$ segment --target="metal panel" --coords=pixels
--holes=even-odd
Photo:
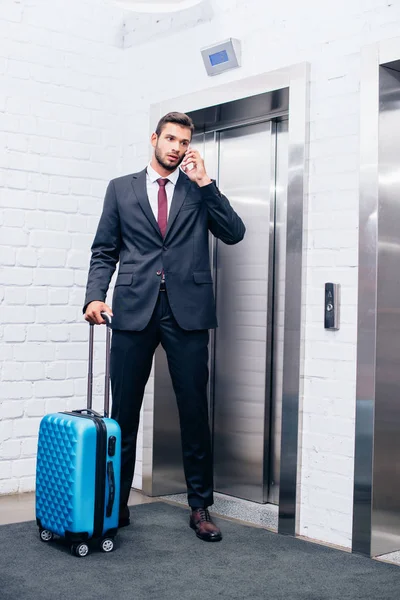
[[[305,320],[303,312],[305,308],[304,300],[305,294],[302,278],[304,190],[306,186],[306,144],[308,121],[308,86],[304,86],[304,78],[291,81],[290,94],[288,153],[287,222],[286,245],[286,273],[284,335],[284,346],[282,390],[281,467],[279,503],[279,517],[278,532],[293,535],[296,533],[296,513],[297,483],[299,466],[297,458],[299,454],[299,416],[300,398],[302,394],[302,376],[304,328]]]
[[[400,182],[397,160],[399,152],[400,78],[398,61],[385,66],[379,66],[379,50],[376,45],[363,51],[361,86],[361,135],[360,196],[358,333],[356,425],[353,537],[353,552],[375,556],[398,550],[400,546],[400,492],[398,458],[400,451],[400,409],[398,401],[400,385],[400,323],[399,308],[400,284],[398,272],[400,243],[400,210],[398,201]]]
[[[271,401],[271,429],[269,482],[268,503],[279,504],[279,491],[281,460],[281,436],[282,414],[283,374],[284,326],[286,278],[286,236],[287,230],[286,226],[287,210],[288,120],[278,123],[274,136],[276,140],[275,218],[275,224],[273,274],[273,285],[269,286],[273,289],[273,321]]]
[[[259,122],[265,122],[267,114],[269,119],[283,115],[287,115],[289,104],[289,88],[275,90],[270,93],[263,93],[224,103],[219,105],[211,106],[191,112],[190,115],[195,125],[197,131],[219,131],[236,127],[244,124],[244,120],[247,124]]]
[[[238,246],[217,245],[217,275],[216,287],[217,313],[219,326],[215,333],[214,390],[214,457],[215,489],[220,492],[259,502],[265,501],[264,484],[265,446],[269,448],[269,440],[264,440],[269,433],[269,404],[270,394],[266,390],[266,365],[270,360],[270,354],[267,350],[268,293],[268,282],[271,216],[271,196],[274,168],[272,157],[271,122],[226,131],[220,134],[219,185],[243,218],[247,229],[245,238]]]
[[[371,48],[363,53],[361,66],[360,131],[360,191],[359,214],[359,261],[358,284],[358,327],[355,447],[354,499],[352,548],[354,552],[370,556],[371,528],[372,473],[374,407],[375,399],[375,354],[376,332],[376,275],[378,188],[378,129],[379,83],[378,54]]]
[[[376,270],[378,194],[378,131],[379,85],[378,53],[371,48],[363,52],[361,67],[360,130],[360,195],[359,218],[359,254],[358,277],[357,370],[355,451],[354,474],[353,537],[352,543],[353,551],[370,556],[371,546],[372,460],[373,452],[375,385],[376,301]]]
[[[204,138],[203,155],[206,161],[208,175],[217,182],[219,181],[219,134],[215,131],[204,133]],[[215,370],[214,366],[215,356],[214,352],[215,342],[215,328],[209,331],[209,383],[208,387],[209,409],[209,419],[213,445],[213,433],[214,427],[213,423],[214,415],[214,376]],[[217,267],[217,240],[210,232],[209,237],[210,267],[213,274],[213,289],[215,298],[216,292],[215,274]]]
[[[400,151],[400,73],[394,70],[380,67],[379,162],[378,248],[377,279],[376,381],[373,480],[372,527],[371,552],[374,556],[400,549],[400,407],[399,399],[400,393],[400,254],[400,181],[398,159]]]
[[[186,488],[182,460],[181,439],[179,431],[179,419],[177,405],[168,368],[166,354],[161,345],[156,349],[155,362],[155,379],[157,383],[157,400],[160,409],[154,412],[154,425],[153,460],[157,468],[153,469],[152,487],[151,492],[145,491],[151,495],[160,495],[184,492]]]

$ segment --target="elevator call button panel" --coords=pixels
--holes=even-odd
[[[339,330],[339,304],[340,284],[330,283],[325,283],[325,294],[324,317],[324,325],[325,329],[332,330]]]

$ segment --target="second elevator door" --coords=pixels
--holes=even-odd
[[[213,255],[218,325],[212,340],[211,383],[210,388],[214,457],[215,490],[230,495],[255,501],[278,503],[279,489],[281,392],[281,370],[283,347],[283,306],[284,290],[286,187],[285,175],[287,122],[278,123],[266,122],[253,125],[248,125],[197,138],[197,146],[202,146],[207,164],[215,166],[214,176],[223,192],[245,223],[247,231],[244,240],[234,247],[215,241]]]

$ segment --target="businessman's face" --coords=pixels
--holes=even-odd
[[[172,172],[180,165],[189,146],[191,138],[191,129],[172,123],[167,123],[158,137],[155,133],[152,136],[151,141],[154,148],[155,157],[159,164],[165,169]]]

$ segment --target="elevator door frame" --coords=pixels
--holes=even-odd
[[[289,120],[288,146],[287,229],[286,260],[286,276],[285,309],[282,407],[282,432],[278,531],[283,534],[294,535],[299,532],[299,513],[298,484],[300,471],[299,432],[303,380],[305,288],[302,276],[303,264],[303,215],[307,185],[307,145],[309,122],[309,103],[308,98],[310,71],[308,63],[302,63],[282,69],[226,83],[152,105],[150,116],[150,132],[161,116],[171,111],[191,112],[202,108],[289,88],[288,116]],[[158,409],[157,394],[148,393],[145,399],[143,414],[143,491],[150,495],[159,495],[166,492],[155,489],[153,471],[156,458],[154,432]]]
[[[400,244],[393,234],[393,224],[398,223],[397,198],[399,183],[396,150],[390,143],[398,138],[392,133],[396,131],[400,90],[400,37],[384,40],[364,47],[361,52],[360,112],[360,143],[359,245],[358,280],[356,409],[352,546],[352,552],[373,557],[398,551],[400,547],[399,491],[397,462],[398,448],[394,441],[400,418],[398,398],[399,381],[397,360],[399,355],[397,350],[399,323],[398,298],[398,274],[391,259]]]

